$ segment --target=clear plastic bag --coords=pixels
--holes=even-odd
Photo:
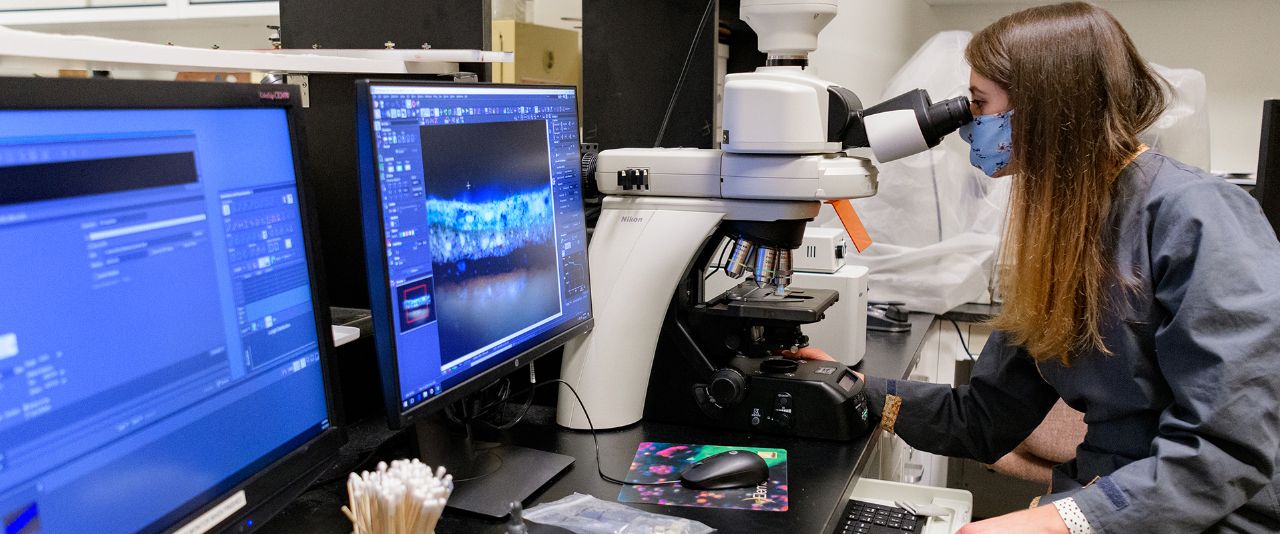
[[[646,512],[618,503],[601,500],[589,495],[577,493],[553,502],[541,504],[524,512],[524,520],[555,526],[580,534],[700,534],[715,532],[712,528],[696,521]]]

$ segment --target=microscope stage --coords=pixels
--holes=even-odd
[[[824,289],[791,289],[788,295],[760,299],[738,300],[729,298],[730,291],[718,296],[697,308],[702,313],[713,316],[770,320],[774,320],[797,323],[813,323],[821,320],[825,311],[839,299],[838,292]]]

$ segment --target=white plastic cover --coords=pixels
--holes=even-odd
[[[941,314],[963,303],[987,298],[989,275],[998,243],[1009,189],[1009,180],[988,178],[968,163],[969,145],[949,134],[940,145],[928,151],[885,163],[879,163],[879,191],[876,196],[852,201],[875,243],[864,253],[847,255],[846,262],[870,268],[868,299],[875,301],[904,301],[910,309]],[[926,89],[933,101],[968,95],[969,70],[962,53],[972,34],[953,30],[933,36],[892,78],[882,98],[872,103],[918,88]],[[826,207],[815,223],[828,227],[840,227],[833,210]]]
[[[845,261],[870,268],[869,299],[873,301],[903,301],[910,309],[940,314],[967,302],[986,302],[991,296],[993,267],[1003,229],[1011,182],[1009,178],[991,179],[969,164],[969,146],[956,135],[949,135],[936,148],[898,160],[879,164],[879,194],[852,202],[875,243],[862,254],[850,254]],[[1168,109],[1156,125],[1143,135],[1143,140],[1162,152],[1187,163],[1208,168],[1208,121],[1203,73],[1188,69],[1174,69],[1152,65],[1174,88]],[[972,35],[968,32],[948,31],[932,36],[891,79],[881,101],[916,88],[926,89],[934,102],[968,94],[970,70],[962,55]],[[825,206],[815,223],[825,227],[841,227],[833,210]]]
[[[1153,148],[1182,162],[1206,170],[1210,170],[1210,131],[1209,118],[1206,102],[1206,78],[1202,72],[1192,69],[1175,69],[1152,63],[1154,70],[1170,84],[1172,90],[1166,110],[1159,120],[1142,136],[1142,140]]]

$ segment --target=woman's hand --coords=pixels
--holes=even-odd
[[[821,361],[835,361],[834,358],[821,349],[811,346],[798,349],[795,351],[782,351],[781,355],[788,358]],[[861,380],[865,380],[865,377],[857,371],[853,371],[856,376]]]
[[[834,358],[821,349],[810,346],[793,351],[781,351],[782,356],[789,358],[796,359],[827,361],[835,361]]]
[[[1008,514],[966,525],[956,532],[956,534],[980,534],[1011,533],[1034,534],[1068,534],[1069,530],[1054,506],[1050,505],[1039,506],[1039,507]]]

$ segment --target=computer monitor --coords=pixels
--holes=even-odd
[[[0,308],[0,524],[5,532],[77,533],[225,529],[252,530],[283,505],[331,460],[344,437],[331,421],[333,406],[325,384],[331,335],[318,293],[306,197],[297,187],[300,157],[293,139],[295,87],[100,80],[0,79]]]
[[[528,364],[592,325],[580,172],[576,95],[573,87],[373,81],[359,82],[361,190],[373,322],[388,414],[394,426],[405,425]],[[455,490],[450,505],[466,497]]]
[[[1264,102],[1258,168],[1255,186],[1253,192],[1276,232],[1280,235],[1280,100],[1269,100]]]

